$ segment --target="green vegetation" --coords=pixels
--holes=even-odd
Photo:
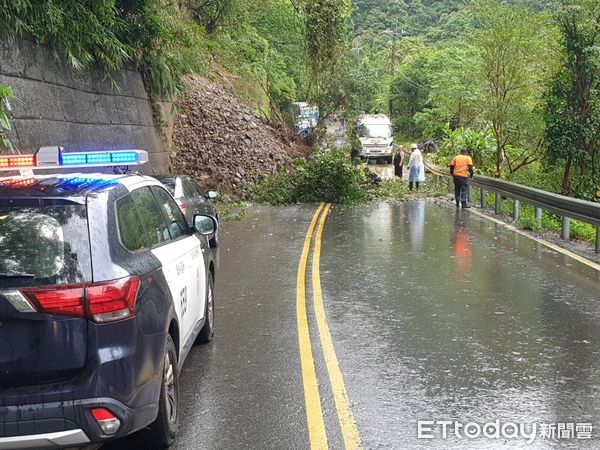
[[[365,164],[354,164],[348,155],[348,151],[337,149],[333,150],[316,148],[309,160],[299,159],[294,161],[294,167],[292,171],[281,170],[271,176],[264,176],[249,192],[256,201],[265,203],[278,204],[291,204],[301,202],[318,202],[323,201],[350,205],[367,201],[366,190],[368,184]]]
[[[0,148],[11,148],[11,144],[7,136],[7,132],[11,131],[11,126],[8,115],[10,108],[10,104],[9,102],[12,97],[12,90],[7,86],[0,84]]]
[[[352,161],[349,157],[349,149],[330,149],[317,148],[309,160],[301,159],[294,161],[293,171],[280,170],[271,176],[265,176],[255,185],[248,189],[248,194],[258,203],[283,204],[292,204],[302,202],[331,202],[349,206],[376,199],[385,200],[404,200],[412,198],[437,197],[447,195],[447,184],[435,176],[428,177],[426,182],[422,183],[419,191],[409,191],[407,182],[397,179],[375,182],[371,181],[371,172],[366,164],[356,159]]]
[[[584,199],[597,201],[596,192],[600,184],[600,109],[600,55],[597,50],[600,33],[600,4],[593,0],[469,0],[465,1],[397,0],[355,0],[351,41],[345,59],[349,62],[338,78],[339,101],[348,111],[390,114],[401,140],[436,141],[442,150],[435,158],[439,164],[445,164],[461,146],[467,146],[473,153],[479,173],[500,177]]]
[[[242,220],[245,216],[248,204],[237,198],[221,195],[212,201],[217,206],[219,213],[219,222],[238,221]]]
[[[195,51],[200,28],[186,20],[186,12],[180,9],[176,0],[161,1],[143,0],[130,1],[122,0],[97,0],[83,3],[76,0],[64,0],[59,2],[51,0],[34,1],[30,0],[0,0],[0,26],[4,34],[31,35],[37,42],[49,45],[53,48],[57,56],[63,60],[75,71],[82,71],[98,66],[106,70],[109,77],[111,71],[120,69],[126,62],[136,65],[142,73],[150,91],[161,96],[172,95],[182,88],[181,75],[197,68],[200,62]]]
[[[600,5],[597,1],[583,0],[563,1],[554,16],[561,34],[565,64],[554,75],[545,95],[546,105],[546,132],[547,150],[545,156],[547,165],[562,168],[561,192],[566,195],[572,195],[593,200],[596,189],[600,188],[600,55],[597,48],[600,43]]]
[[[5,36],[27,36],[52,48],[57,56],[77,72],[99,67],[105,70],[107,78],[112,80],[111,73],[127,64],[135,65],[142,74],[148,91],[157,98],[176,95],[185,87],[181,77],[189,73],[198,73],[226,80],[245,100],[266,117],[291,112],[291,102],[308,99],[321,101],[324,86],[329,86],[346,48],[346,29],[351,9],[349,0],[99,0],[83,2],[75,0],[0,0],[0,29]]]

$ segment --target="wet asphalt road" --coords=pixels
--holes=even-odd
[[[445,440],[437,427],[434,440],[417,440],[417,420],[479,422],[593,423],[592,440],[563,439],[553,440],[539,437],[529,448],[600,448],[600,272],[466,211],[457,211],[447,203],[421,201],[394,204],[380,203],[348,209],[333,208],[324,229],[320,272],[326,316],[363,448],[481,448],[526,447],[525,439],[458,439],[452,432]],[[217,281],[217,328],[214,343],[193,349],[181,374],[181,422],[175,449],[232,448],[305,448],[309,446],[296,321],[296,274],[305,234],[317,206],[277,207],[251,207],[244,220],[224,225]],[[312,291],[307,284],[308,316],[324,420],[330,448],[344,448],[312,308]],[[104,448],[132,448],[131,441]]]

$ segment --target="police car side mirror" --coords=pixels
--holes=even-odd
[[[216,230],[216,222],[212,217],[199,214],[195,215],[193,222],[195,231],[205,236],[213,235]]]
[[[209,199],[214,199],[218,197],[219,195],[219,193],[211,190],[210,192],[209,190],[207,194]]]

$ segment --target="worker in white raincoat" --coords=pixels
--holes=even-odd
[[[409,189],[412,190],[415,185],[418,192],[420,183],[425,181],[425,170],[423,158],[421,153],[418,148],[417,144],[411,144],[411,154],[408,165],[409,175]]]

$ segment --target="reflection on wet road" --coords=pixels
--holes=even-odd
[[[506,422],[593,424],[592,440],[550,439],[539,436],[531,448],[600,448],[600,272],[475,215],[433,201],[379,203],[348,209],[332,208],[323,231],[320,264],[320,278],[326,318],[363,448],[478,448],[527,447],[524,439],[485,438],[459,439],[450,430],[445,440],[437,427],[434,439],[417,440],[417,421]],[[307,228],[316,209],[315,205],[284,208],[252,207],[242,222],[227,223],[224,227],[217,284],[217,330],[214,343],[193,349],[182,373],[182,416],[176,449],[229,448],[307,448],[309,443],[296,320],[296,274]],[[330,448],[343,448],[343,440],[312,306],[307,311],[323,418]],[[306,286],[307,305],[312,305],[313,290],[309,281]]]
[[[365,448],[463,447],[504,447],[504,440],[493,439],[465,440],[447,439],[417,440],[417,420],[476,422],[483,424],[496,420],[528,423],[589,422],[598,428],[600,375],[600,280],[598,272],[472,214],[425,201],[393,205],[382,204],[349,210],[333,210],[326,228],[321,266],[323,288],[331,330]],[[551,447],[557,442],[538,438],[534,447]],[[581,446],[585,441],[571,440],[572,446]],[[590,448],[598,448],[598,441],[590,443]]]

